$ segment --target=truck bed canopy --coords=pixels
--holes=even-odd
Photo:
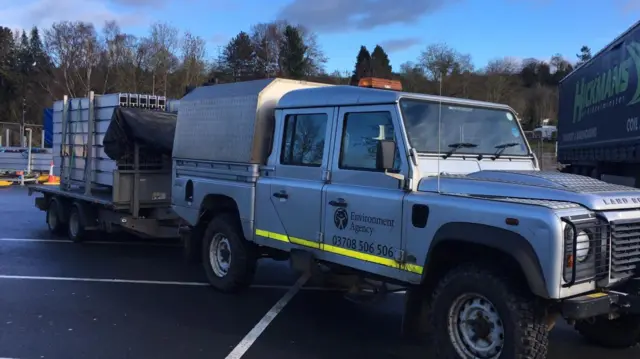
[[[119,107],[114,110],[111,121],[108,127],[103,140],[104,152],[113,160],[117,161],[122,159],[131,154],[136,143],[145,147],[142,151],[146,152],[151,151],[160,154],[171,156],[176,125],[177,117],[175,113],[136,108]]]

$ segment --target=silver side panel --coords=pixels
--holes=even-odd
[[[203,203],[208,196],[224,196],[232,199],[237,205],[246,238],[252,238],[254,218],[255,187],[259,174],[259,165],[244,163],[226,163],[222,162],[175,159],[173,166],[173,184],[171,198],[173,210],[192,226],[197,224]],[[193,198],[189,200],[187,193],[189,187],[193,188]]]

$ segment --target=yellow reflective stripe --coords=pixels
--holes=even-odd
[[[321,245],[319,242],[315,242],[302,239],[294,237],[289,237],[290,242],[292,243],[301,245],[318,249],[321,249]]]
[[[369,254],[356,251],[340,247],[324,244],[323,249],[329,252],[346,256],[370,262],[382,265],[396,268],[400,269],[400,264],[394,260],[389,258],[380,257]]]
[[[289,237],[285,235],[258,229],[256,229],[255,234],[262,237],[268,238],[290,243],[327,251],[328,252],[345,256],[373,263],[394,268],[401,269],[418,274],[423,274],[423,269],[421,266],[414,264],[400,264],[393,259],[381,257],[348,249],[344,248],[294,237]]]
[[[256,229],[256,235],[285,242],[290,242],[286,235],[278,234],[276,233],[263,230]]]

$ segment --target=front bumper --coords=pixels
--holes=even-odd
[[[624,287],[619,290],[610,290],[578,296],[564,300],[561,305],[561,312],[564,318],[577,320],[589,318],[602,315],[606,315],[614,313],[629,314],[640,314],[640,278],[636,278],[629,281]]]

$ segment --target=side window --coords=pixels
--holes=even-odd
[[[395,140],[395,134],[391,114],[388,112],[353,112],[345,115],[339,166],[342,169],[361,170],[376,171],[376,149],[378,140]],[[397,150],[394,165],[394,169],[399,171],[400,165],[400,156]]]
[[[321,167],[325,143],[326,129],[328,118],[326,114],[297,114],[295,115],[287,115],[285,121],[284,134],[280,159],[280,163],[286,165]]]

